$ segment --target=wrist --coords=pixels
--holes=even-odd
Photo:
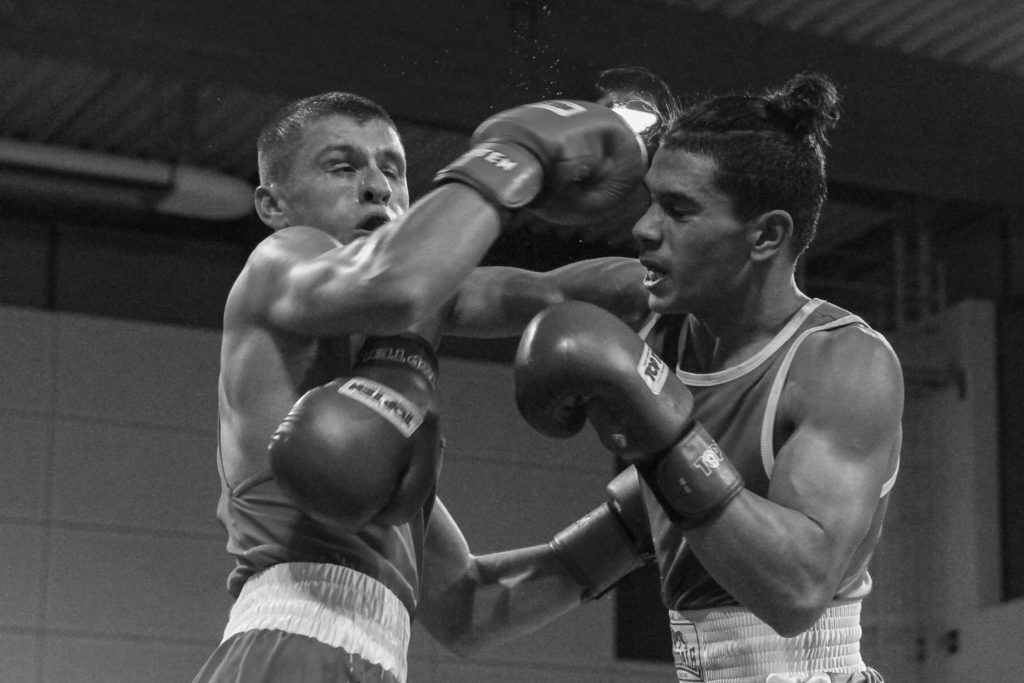
[[[638,470],[672,520],[685,528],[691,528],[707,522],[723,510],[744,488],[742,477],[701,423],[695,422],[682,438],[662,455],[639,466]]]
[[[411,331],[396,335],[384,336],[368,336],[357,354],[356,369],[369,367],[404,368],[413,371],[426,383],[431,392],[435,388],[438,369],[438,360],[432,345],[423,337]]]
[[[519,144],[497,140],[478,142],[474,147],[439,171],[434,178],[435,185],[451,182],[463,183],[475,189],[483,198],[497,207],[502,214],[503,222],[507,222],[510,212],[527,206],[540,194],[543,184],[543,167],[534,154]]]

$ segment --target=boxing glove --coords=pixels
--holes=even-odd
[[[525,105],[496,114],[482,123],[471,136],[471,149],[438,172],[434,183],[460,182],[471,186],[504,211],[528,208],[547,221],[558,224],[580,224],[596,218],[639,186],[647,167],[647,153],[642,141],[621,117],[602,105],[574,100],[554,100]]]
[[[516,404],[523,418],[542,434],[562,439],[578,433],[589,419],[603,445],[625,461],[633,464],[673,520],[684,527],[701,524],[727,504],[743,489],[742,477],[703,427],[692,418],[693,397],[687,388],[631,329],[607,311],[588,303],[575,301],[557,304],[542,311],[528,324],[517,351],[514,368]]]
[[[693,399],[688,389],[672,376],[668,367],[629,327],[601,308],[585,302],[569,301],[548,307],[532,319],[522,335],[514,363],[515,399],[520,413],[539,433],[563,439],[578,433],[589,419],[604,446],[629,463],[663,451],[680,439],[690,427]]]
[[[549,544],[562,559],[584,589],[581,596],[583,602],[602,597],[622,579],[654,559],[647,515],[642,496],[637,471],[630,466],[613,479],[606,488],[607,501],[556,535]]]
[[[304,393],[275,432],[268,447],[271,471],[286,495],[308,515],[345,531],[355,531],[372,520],[393,525],[407,521],[423,506],[434,487],[440,465],[439,432],[431,406],[438,361],[429,343],[414,334],[368,338],[357,356],[352,376],[339,378]]]

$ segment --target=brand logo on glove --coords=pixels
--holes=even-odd
[[[711,476],[714,470],[718,468],[723,462],[723,456],[717,444],[712,442],[704,450],[696,461],[694,461],[693,466],[698,469],[706,476]]]
[[[650,347],[645,344],[644,348],[637,366],[638,373],[653,394],[658,395],[664,386],[667,378],[668,372],[666,364],[656,355]]]
[[[479,158],[491,164],[500,170],[508,172],[515,170],[518,164],[505,154],[489,149],[483,146],[478,146],[466,153],[462,159]]]
[[[372,409],[391,423],[407,438],[413,434],[423,421],[423,416],[413,403],[387,386],[365,378],[356,377],[350,379],[338,388],[338,393],[346,396]]]
[[[406,349],[392,346],[380,346],[371,349],[359,357],[359,364],[374,362],[378,362],[404,364],[417,371],[426,378],[432,389],[436,384],[436,373],[431,363],[425,359],[422,355],[414,353],[407,353]]]
[[[547,110],[561,117],[570,117],[585,112],[585,108],[579,104],[574,102],[561,100],[554,100],[524,105],[526,106],[538,108]]]

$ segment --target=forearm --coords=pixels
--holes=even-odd
[[[501,226],[498,212],[475,191],[461,184],[450,184],[435,190],[418,203],[404,218],[396,231],[371,235],[364,264],[368,271],[366,281],[372,283],[375,291],[367,293],[377,297],[407,299],[411,301],[410,309],[415,319],[420,319],[451,298],[484,256],[500,232]],[[416,320],[405,320],[403,325],[410,324]]]
[[[465,654],[528,633],[583,602],[599,598],[626,576],[653,559],[648,522],[636,470],[627,467],[606,486],[606,501],[556,534],[548,544],[481,556],[471,556],[465,541],[448,522],[450,518],[444,511],[431,547],[435,552],[431,580],[425,583],[423,614],[428,630],[451,649]]]
[[[527,634],[562,615],[580,604],[582,591],[571,572],[548,544],[474,557],[465,575],[436,597],[444,604],[443,615],[428,625],[430,632],[448,648],[462,655],[469,656],[481,650]]]
[[[841,578],[840,563],[828,560],[836,557],[836,548],[822,527],[800,512],[779,505],[745,490],[711,520],[688,531],[686,537],[688,546],[713,578],[734,598],[784,636],[795,635],[813,624],[831,601]]]
[[[569,301],[584,301],[599,306],[635,328],[649,315],[648,294],[643,285],[646,270],[636,258],[618,257],[604,257],[567,265],[550,272],[548,276],[556,280],[563,299]]]
[[[647,295],[642,286],[644,269],[635,258],[608,257],[577,262],[544,272],[507,267],[483,267],[475,269],[460,288],[450,315],[445,322],[445,334],[470,337],[518,336],[536,314],[553,304],[573,300],[589,302],[608,310],[634,328],[648,316]]]

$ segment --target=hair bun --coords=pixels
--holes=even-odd
[[[821,144],[827,144],[827,133],[836,126],[840,117],[839,96],[835,86],[828,77],[817,74],[797,74],[778,90],[766,95],[766,109],[770,112],[793,134],[800,137],[811,135]]]

